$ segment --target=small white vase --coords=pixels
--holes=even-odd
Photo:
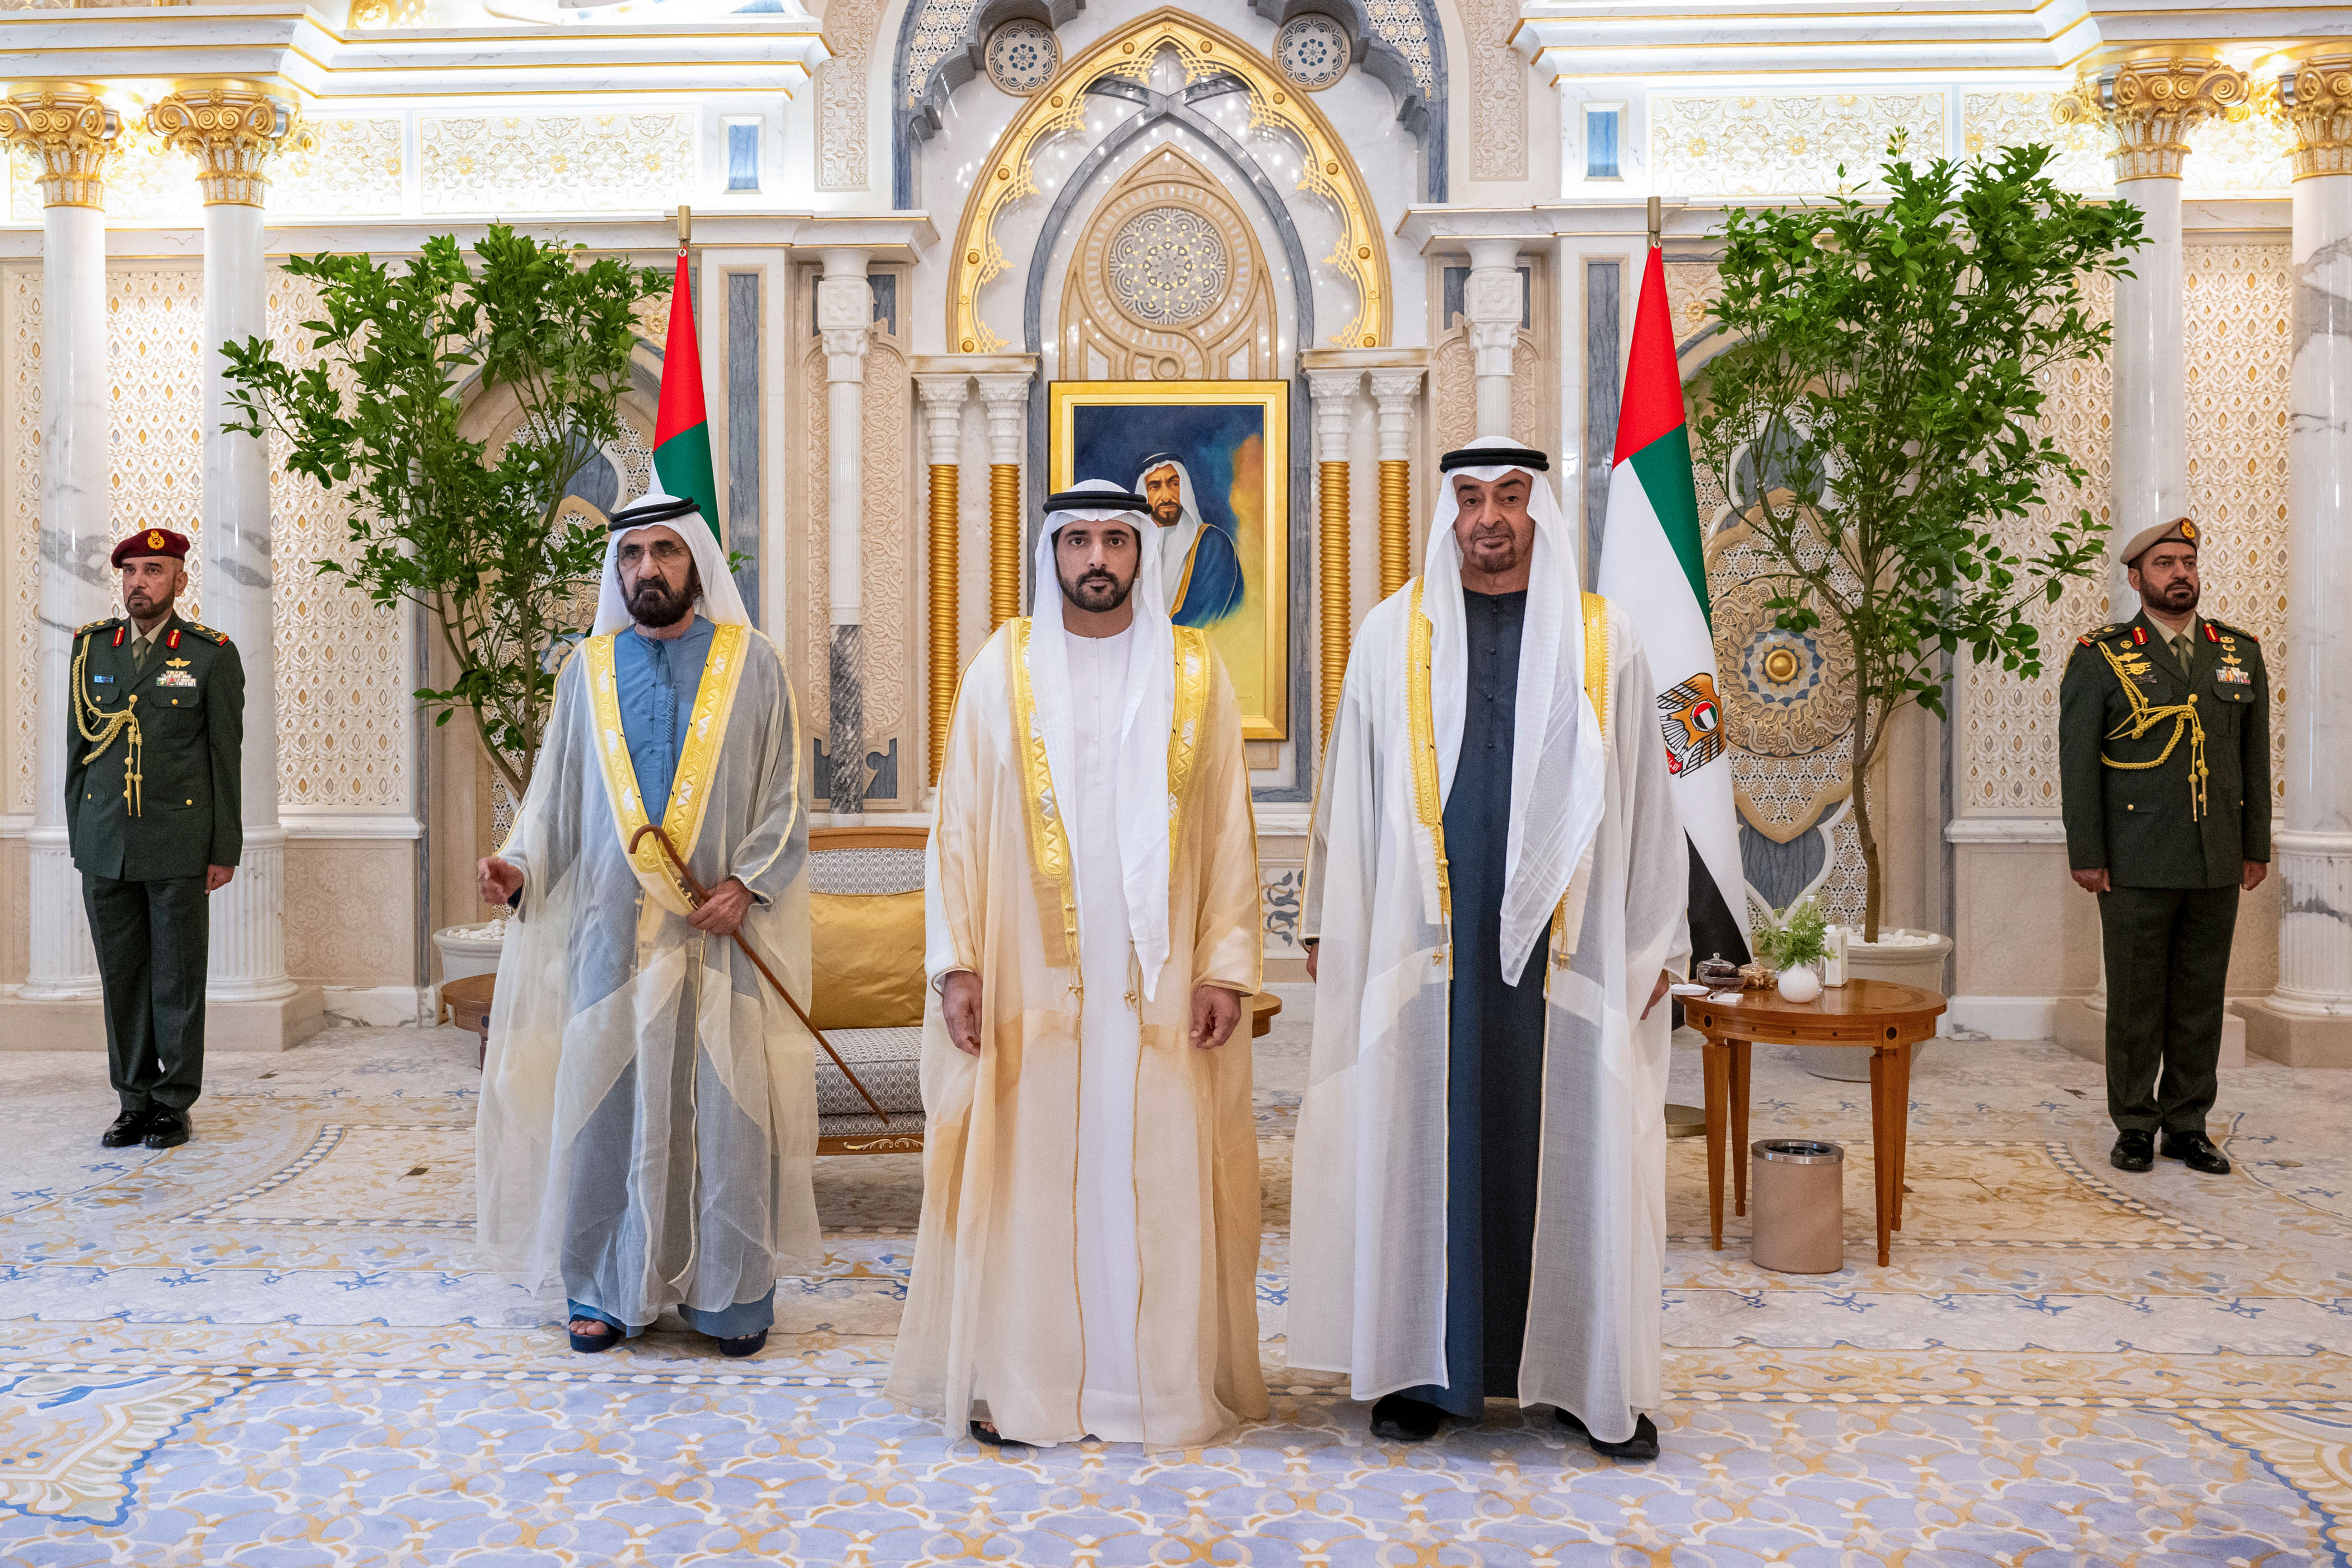
[[[1802,965],[1780,971],[1778,977],[1778,990],[1782,1000],[1799,1004],[1808,1003],[1819,997],[1823,988],[1822,978],[1815,967]]]

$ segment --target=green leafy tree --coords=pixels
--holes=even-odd
[[[1918,169],[1890,147],[1883,194],[1843,194],[1824,206],[1729,211],[1724,222],[1723,292],[1709,315],[1736,342],[1708,366],[1697,442],[1773,563],[1763,577],[1781,627],[1801,633],[1831,622],[1850,640],[1855,667],[1852,806],[1868,875],[1864,940],[1878,939],[1884,878],[1867,784],[1895,717],[1913,702],[1944,717],[1944,668],[1956,651],[2031,679],[2042,669],[2030,607],[2101,568],[2106,524],[2080,506],[2021,552],[2004,546],[2001,534],[2063,484],[2077,492],[2088,475],[2041,424],[2049,371],[2107,353],[2111,332],[2085,299],[2095,274],[2127,275],[2128,254],[2143,242],[2140,213],[2127,204],[2085,202],[2046,177],[2053,150],[2031,145],[1964,165],[1942,159]]]
[[[355,560],[316,562],[318,571],[343,574],[379,605],[410,602],[429,607],[457,674],[450,688],[415,692],[442,724],[458,710],[470,715],[491,763],[518,800],[528,787],[553,698],[557,646],[583,626],[583,591],[602,562],[603,533],[563,514],[565,492],[599,447],[620,436],[616,402],[628,379],[637,301],[669,289],[665,275],[493,226],[467,262],[454,236],[432,237],[401,272],[362,255],[289,258],[287,271],[320,280],[323,318],[301,324],[310,338],[310,362],[297,368],[263,338],[223,345],[241,432],[286,437],[286,467],[348,497]],[[518,400],[520,421],[498,451],[460,433],[467,402],[503,392]]]

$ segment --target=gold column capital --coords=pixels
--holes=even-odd
[[[2191,126],[2217,115],[2241,121],[2250,114],[2253,91],[2250,76],[2202,45],[2136,49],[2084,68],[2073,92],[2060,99],[2053,110],[2057,124],[2099,122],[2115,130],[2119,142],[2113,155],[2116,179],[2179,178],[2188,146],[2185,138]]]
[[[269,155],[294,132],[298,117],[291,104],[253,81],[227,79],[180,84],[148,109],[148,128],[172,148],[197,160],[197,176],[205,204],[262,206],[268,183],[263,168]]]
[[[45,205],[102,208],[106,162],[120,146],[122,129],[119,113],[102,101],[99,88],[88,84],[58,81],[28,83],[15,89],[0,106],[0,139],[29,149],[40,158],[43,170],[40,181]]]
[[[2294,179],[2352,174],[2352,41],[2333,40],[2307,45],[2288,52],[2264,107],[2294,132],[2294,146],[2291,154]]]

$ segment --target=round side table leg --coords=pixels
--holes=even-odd
[[[1887,1267],[1891,1257],[1890,1234],[1896,1187],[1897,1141],[1892,1132],[1891,1118],[1895,1114],[1890,1100],[1897,1072],[1893,1048],[1874,1048],[1870,1064],[1874,1169],[1875,1194],[1875,1223],[1879,1266]]]
[[[1895,1052],[1897,1083],[1892,1107],[1893,1131],[1895,1150],[1893,1227],[1899,1232],[1904,1223],[1907,1173],[1907,1121],[1910,1079],[1915,1042],[1905,1042]]]
[[[1729,1083],[1730,1148],[1729,1152],[1735,1198],[1735,1215],[1745,1216],[1749,1167],[1748,1141],[1749,1078],[1751,1042],[1743,1039],[1730,1042]]]
[[[1725,1149],[1730,1053],[1729,1046],[1709,1036],[1706,1040],[1703,1055],[1708,1175],[1708,1189],[1711,1250],[1722,1250]]]

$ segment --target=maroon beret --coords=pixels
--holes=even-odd
[[[144,556],[161,556],[184,561],[191,547],[191,541],[184,534],[169,530],[148,528],[117,544],[111,554],[111,564],[118,569],[129,559]]]

